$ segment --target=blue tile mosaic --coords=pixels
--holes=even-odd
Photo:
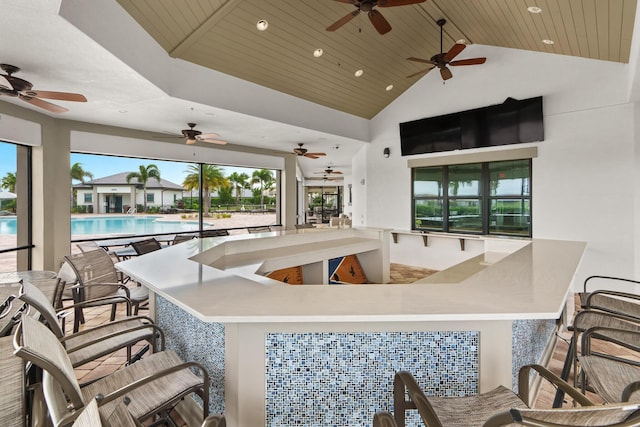
[[[373,414],[379,410],[393,410],[392,388],[394,373],[399,370],[411,371],[427,395],[450,396],[462,396],[478,393],[478,351],[479,333],[472,331],[448,331],[442,332],[335,333],[268,333],[265,338],[266,360],[266,425],[270,427],[301,426],[370,426]],[[422,426],[416,411],[411,411],[406,426]]]
[[[512,325],[512,390],[517,392],[518,384],[518,372],[521,366],[528,364],[540,363],[550,340],[553,338],[557,328],[555,319],[533,319],[531,320],[513,320]]]
[[[165,333],[167,349],[174,350],[182,359],[200,363],[207,369],[210,379],[210,412],[219,413],[224,411],[225,339],[225,329],[222,323],[209,323],[203,322],[161,297],[156,296],[156,313],[157,323]]]

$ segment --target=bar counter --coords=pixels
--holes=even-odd
[[[374,410],[392,409],[391,386],[395,369],[411,369],[427,392],[442,395],[464,395],[487,391],[499,384],[513,387],[517,367],[544,359],[570,292],[572,279],[586,245],[582,242],[534,239],[524,246],[515,244],[512,254],[487,252],[424,281],[405,285],[389,284],[389,230],[369,229],[331,229],[286,231],[193,240],[116,264],[117,268],[149,288],[155,295],[155,318],[168,335],[169,346],[186,358],[204,362],[212,375],[212,411],[224,411],[229,426],[370,425]],[[369,279],[379,284],[353,285],[327,285],[327,259],[356,253]],[[305,265],[305,285],[294,286],[268,279],[262,273],[294,265]],[[418,425],[414,419],[407,425]]]

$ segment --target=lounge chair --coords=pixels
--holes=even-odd
[[[171,245],[179,244],[180,243],[194,239],[196,236],[192,234],[176,234],[174,238],[171,243]]]
[[[268,232],[272,231],[269,226],[258,226],[254,227],[248,227],[247,229],[248,233],[252,234],[255,233],[259,233]]]
[[[529,378],[531,370],[535,371],[542,377],[556,386],[561,388],[582,406],[591,406],[595,404],[578,390],[545,368],[539,365],[524,365],[519,372],[519,389],[517,395],[505,387],[500,386],[488,392],[478,395],[462,397],[426,397],[411,373],[404,371],[396,372],[394,380],[394,418],[398,427],[405,427],[405,411],[417,409],[424,424],[429,427],[464,427],[481,426],[495,414],[504,413],[514,409],[528,409],[529,401]],[[405,400],[408,393],[409,400]]]
[[[74,332],[79,331],[80,321],[83,317],[82,309],[87,307],[110,304],[112,308],[111,313],[111,320],[115,320],[116,308],[117,303],[127,303],[127,315],[131,315],[130,303],[136,315],[140,305],[148,301],[148,288],[140,286],[130,288],[118,281],[119,276],[112,259],[105,251],[101,248],[74,255],[65,256],[65,259],[73,269],[77,278],[77,284],[73,287],[75,304],[84,303],[86,304],[76,306],[74,318]],[[96,301],[93,303],[85,303],[88,301]]]
[[[572,333],[567,353],[561,375],[561,379],[568,380],[573,370],[574,376],[574,385],[577,385],[578,368],[577,370],[578,354],[577,349],[581,334],[588,329],[595,327],[607,327],[617,329],[640,330],[640,296],[634,294],[603,290],[598,290],[581,297],[584,309],[578,311],[574,317],[573,322],[568,328]],[[562,407],[563,395],[562,390],[558,389],[555,397],[553,407]],[[611,341],[615,340],[615,336],[611,336]]]
[[[4,427],[16,427],[24,425],[24,416],[26,411],[24,365],[21,359],[13,355],[12,336],[7,336],[0,339],[0,425]]]
[[[606,403],[616,403],[632,401],[640,401],[640,394],[634,395],[634,393],[640,390],[640,331],[621,330],[603,327],[595,327],[587,330],[582,334],[581,355],[578,357],[581,377],[580,382],[583,392],[588,388],[599,396]],[[623,347],[625,351],[620,352],[624,357],[592,352],[592,342],[601,338],[603,335],[606,341],[612,341],[618,346]]]
[[[29,282],[24,282],[19,298],[24,302],[40,313],[42,319],[66,349],[71,363],[74,368],[121,349],[127,348],[127,362],[132,363],[131,350],[132,345],[142,341],[148,342],[152,351],[164,350],[164,334],[153,322],[150,318],[141,316],[131,317],[86,329],[70,335],[65,335],[58,322],[58,313],[39,289]],[[64,308],[68,310],[73,308]]]
[[[137,423],[130,414],[128,410],[125,402],[130,402],[129,398],[125,397],[115,408],[110,414],[100,414],[97,401],[94,399],[84,408],[73,424],[73,427],[139,427],[142,425]],[[224,416],[220,414],[216,414],[207,417],[200,427],[226,427],[226,422]]]
[[[576,408],[543,410],[531,409],[513,409],[507,412],[494,416],[484,424],[484,427],[496,427],[517,425],[543,427],[578,427],[589,426],[612,427],[636,427],[640,426],[639,404],[595,406]]]
[[[214,229],[212,230],[205,230],[201,231],[200,236],[204,238],[205,237],[213,237],[228,236],[229,234],[228,230],[224,229]]]
[[[142,255],[158,250],[162,249],[162,245],[154,238],[152,236],[151,238],[132,242],[131,245],[137,254],[138,255]]]
[[[16,355],[42,369],[42,388],[51,420],[56,427],[71,424],[77,417],[82,409],[97,398],[100,413],[104,415],[112,413],[120,401],[126,396],[131,400],[128,409],[136,421],[141,422],[150,420],[158,416],[162,417],[184,398],[194,393],[203,400],[202,421],[208,416],[209,394],[209,378],[205,369],[199,364],[192,362],[183,363],[173,351],[165,351],[152,354],[137,362],[83,387],[78,384],[71,362],[64,347],[47,327],[30,316],[23,316],[20,324],[15,333],[13,343]],[[192,369],[200,374],[195,374]]]

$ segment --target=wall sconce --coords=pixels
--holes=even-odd
[[[389,158],[390,156],[390,149],[389,147],[385,147],[383,151],[383,155],[385,158]]]

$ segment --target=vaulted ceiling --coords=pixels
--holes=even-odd
[[[357,9],[345,0],[0,0],[0,62],[21,67],[18,77],[34,83],[34,89],[83,93],[89,102],[52,101],[70,110],[58,115],[13,96],[0,96],[1,101],[59,118],[137,130],[151,156],[162,156],[157,134],[177,134],[191,121],[203,132],[215,132],[231,144],[224,146],[196,143],[211,149],[215,158],[238,151],[289,155],[300,142],[309,150],[328,154],[315,160],[299,157],[298,164],[305,177],[316,177],[329,164],[349,175],[353,156],[371,139],[372,118],[400,95],[424,97],[424,102],[433,104],[433,114],[451,112],[457,100],[464,100],[466,82],[485,81],[488,94],[502,83],[492,75],[499,69],[503,79],[523,56],[517,49],[542,52],[524,55],[532,59],[552,56],[561,82],[577,70],[561,64],[585,64],[568,55],[615,63],[631,63],[629,68],[631,99],[640,99],[640,83],[637,52],[630,54],[637,0],[427,0],[419,4],[377,8],[393,29],[382,36],[363,12],[332,33],[324,29]],[[442,43],[445,51],[461,39],[470,44],[455,59],[487,56],[486,65],[450,67],[454,77],[443,86],[437,70],[407,79],[430,65],[408,61],[407,57],[429,58],[440,51],[440,19],[446,19]],[[267,31],[258,31],[255,24],[262,19],[270,22]],[[406,91],[419,80],[422,94]],[[243,165],[246,156],[241,155],[228,165]],[[312,52],[322,47],[324,54],[317,59]],[[540,8],[540,14],[527,11],[530,6]],[[442,95],[451,102],[441,108]],[[364,71],[360,78],[353,75],[358,68]],[[185,146],[184,141],[162,140]],[[546,39],[555,41],[552,45],[541,42]]]
[[[376,8],[386,19],[393,29],[384,35],[378,33],[364,11],[335,31],[326,31],[327,27],[354,11],[359,2],[364,10],[367,0],[330,0],[118,0],[119,4],[146,30],[169,55],[197,64],[300,98],[360,117],[372,118],[422,76],[408,77],[430,66],[406,60],[410,56],[428,59],[440,52],[440,28],[435,21],[445,18],[442,47],[445,53],[458,41],[470,45],[477,44],[576,56],[607,61],[628,63],[637,0],[427,0],[418,4]],[[450,68],[454,75],[473,72],[475,66]],[[473,56],[473,48],[468,48],[455,58],[464,59]],[[269,27],[260,32],[255,25],[260,20],[266,20]],[[313,52],[319,48],[324,51],[322,57],[314,57]],[[528,7],[539,8],[539,13],[529,12]],[[356,70],[362,70],[362,76],[355,77]]]

